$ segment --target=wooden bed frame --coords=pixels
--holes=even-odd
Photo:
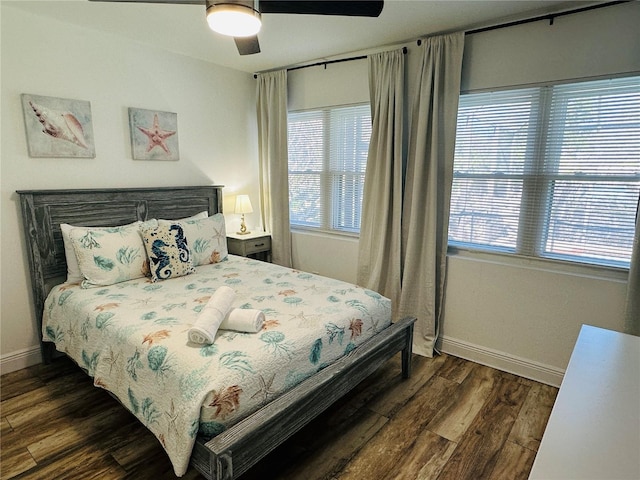
[[[197,438],[191,458],[191,464],[209,479],[228,480],[237,478],[279,445],[307,424],[398,352],[402,354],[402,378],[408,378],[411,370],[411,354],[414,318],[407,318],[395,323],[348,354],[268,404],[248,417],[207,442]],[[194,186],[186,187],[63,190],[30,190],[18,191],[21,207],[37,324],[41,336],[43,305],[52,286],[65,282],[67,272],[60,223],[83,226],[103,226],[118,225],[155,218],[183,218],[206,210],[211,214],[222,212],[222,186]],[[57,353],[52,343],[41,341],[43,361],[48,364]]]

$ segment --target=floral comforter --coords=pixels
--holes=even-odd
[[[391,314],[389,300],[372,291],[339,281],[229,254],[228,259],[220,263],[198,267],[196,273],[156,283],[143,278],[98,288],[86,289],[66,284],[55,287],[46,300],[43,318],[43,337],[56,343],[57,349],[68,354],[94,378],[94,384],[110,391],[157,436],[171,459],[176,475],[181,476],[186,472],[196,435],[214,436],[255,411],[263,405],[353,349],[365,340],[389,325]],[[262,331],[250,334],[219,330],[214,344],[203,346],[189,343],[187,332],[210,297],[219,285],[231,286],[236,292],[235,308],[262,309],[266,318]]]

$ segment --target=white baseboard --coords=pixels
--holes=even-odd
[[[40,346],[35,346],[29,348],[13,352],[0,357],[0,374],[4,374],[19,370],[42,362],[42,358]]]
[[[439,350],[445,353],[523,377],[556,387],[560,387],[565,371],[552,366],[543,364],[509,354],[504,352],[498,351],[450,337],[444,336],[438,339]]]

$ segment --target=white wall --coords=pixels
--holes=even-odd
[[[347,62],[311,67],[288,72],[288,109],[292,111],[318,108],[335,105],[340,105],[369,102],[368,63],[367,59],[361,59]]]
[[[495,256],[449,255],[448,273],[441,345],[443,351],[556,385],[560,382],[581,325],[585,323],[622,331],[626,280],[626,274],[587,268],[562,269],[550,262],[532,261]],[[544,21],[467,36],[463,66],[462,90],[472,90],[634,72],[640,73],[640,1],[558,18],[552,27]],[[305,78],[290,76],[290,104],[297,106],[300,99],[312,106],[314,101],[323,101],[327,104],[353,103],[369,88],[362,80],[362,61],[303,70]],[[293,233],[294,266],[354,282],[356,278],[357,246],[353,240],[319,235]],[[408,45],[407,80],[409,97],[415,90],[415,76],[421,53],[415,43]],[[341,86],[330,84],[327,79],[339,67],[337,78],[349,80]],[[340,92],[335,101],[319,98],[317,92]]]
[[[137,44],[120,38],[33,15],[1,2],[1,105],[1,225],[0,356],[2,373],[40,361],[38,337],[28,275],[28,267],[16,190],[223,184],[228,198],[224,204],[228,212],[235,193],[249,193],[257,204],[257,139],[255,115],[255,81],[251,75]],[[28,156],[20,97],[24,93],[91,101],[96,151],[96,159],[70,159],[32,158]],[[131,156],[127,110],[129,106],[177,113],[180,157],[178,162],[134,161]],[[247,215],[248,226],[253,229],[259,221],[258,214]],[[236,215],[228,215],[229,228],[237,228],[239,222]]]

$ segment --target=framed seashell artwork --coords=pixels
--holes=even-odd
[[[90,102],[85,101],[27,94],[21,95],[29,157],[96,158]]]
[[[179,160],[179,151],[177,125],[177,114],[175,113],[135,108],[129,108],[129,120],[133,160],[170,160],[175,161]]]

